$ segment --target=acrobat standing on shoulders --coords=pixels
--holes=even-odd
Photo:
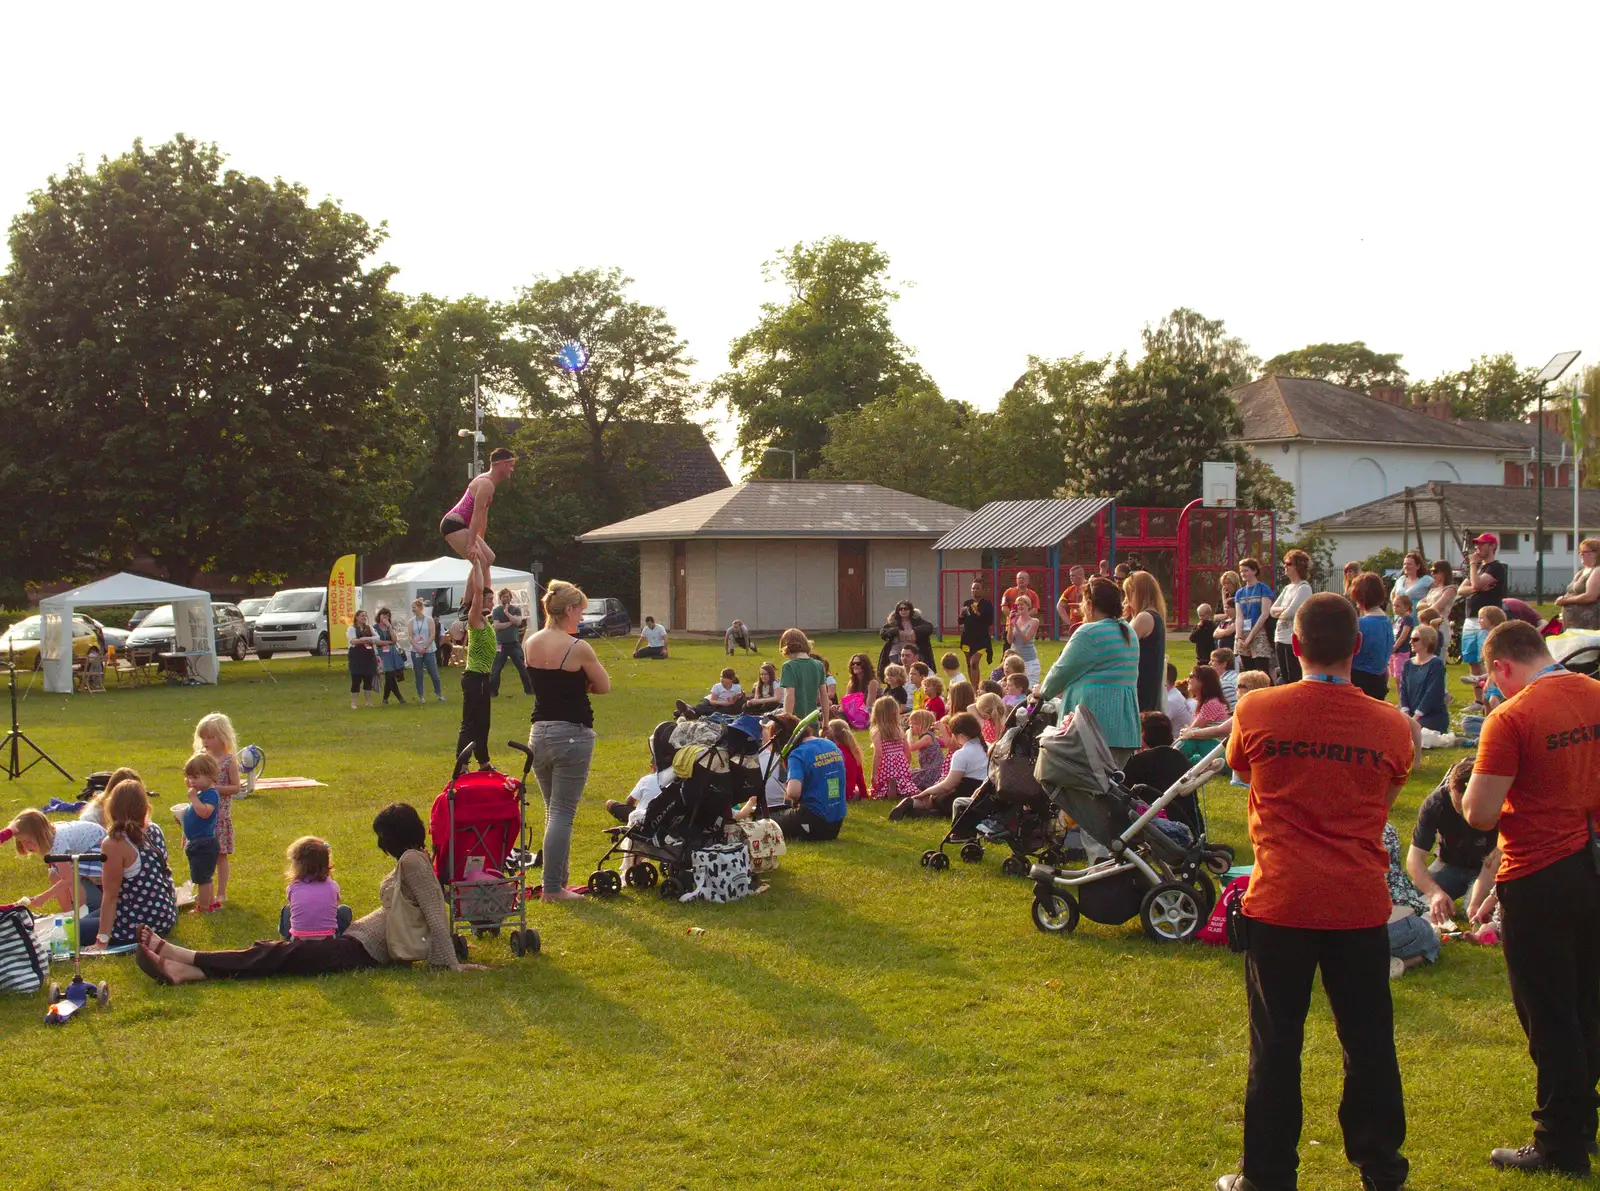
[[[488,513],[498,485],[511,477],[518,457],[507,448],[496,448],[489,456],[490,466],[488,471],[470,480],[462,497],[444,516],[440,523],[440,531],[451,548],[459,555],[470,562],[480,562],[486,569],[494,563],[495,555],[486,542]]]

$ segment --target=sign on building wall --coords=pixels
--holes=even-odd
[[[888,588],[903,588],[908,586],[908,570],[904,568],[885,568],[884,586]]]

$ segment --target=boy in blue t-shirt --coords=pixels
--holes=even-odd
[[[199,752],[190,758],[183,770],[188,793],[188,805],[182,816],[182,824],[191,879],[197,887],[197,903],[194,912],[209,912],[219,907],[213,899],[213,879],[220,853],[220,844],[216,834],[216,817],[220,804],[220,796],[215,786],[220,777],[218,760],[209,753]]]
[[[800,734],[800,742],[791,749],[788,758],[786,793],[791,806],[774,814],[771,818],[780,826],[786,840],[836,840],[846,812],[845,784],[846,772],[842,754],[831,740],[816,738],[809,728]]]

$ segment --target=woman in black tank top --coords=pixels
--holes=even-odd
[[[542,793],[545,810],[542,877],[544,901],[571,900],[582,895],[567,888],[572,825],[592,760],[595,735],[590,695],[610,692],[610,679],[588,642],[575,638],[588,597],[572,584],[552,579],[543,598],[545,626],[525,640],[524,657],[535,700],[529,739],[535,777]]]

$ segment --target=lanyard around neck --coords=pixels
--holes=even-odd
[[[1304,674],[1304,679],[1308,681],[1321,682],[1332,685],[1347,684],[1351,681],[1347,678],[1329,674]]]

